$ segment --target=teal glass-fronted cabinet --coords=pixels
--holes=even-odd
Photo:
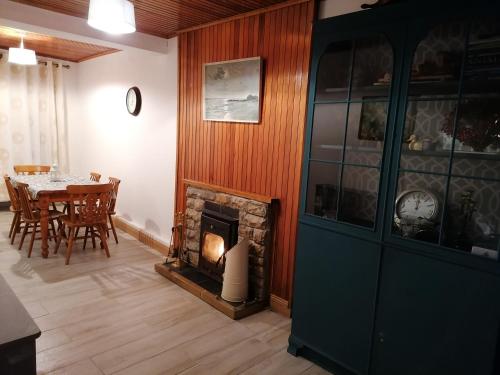
[[[409,1],[317,22],[314,29],[308,107],[308,119],[302,181],[301,202],[289,352],[305,356],[341,373],[390,375],[435,374],[500,374],[500,76],[500,5],[495,1],[479,0],[473,3],[466,1]]]

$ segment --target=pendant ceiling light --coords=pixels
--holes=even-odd
[[[19,48],[9,48],[8,62],[23,65],[37,65],[37,60],[36,55],[34,50],[26,49],[24,48],[24,44],[23,37],[21,37],[21,42]]]
[[[134,6],[131,1],[123,0],[90,0],[88,19],[88,24],[93,28],[113,34],[124,34],[136,32],[135,21]]]

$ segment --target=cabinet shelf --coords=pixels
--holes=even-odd
[[[453,159],[470,159],[487,160],[500,161],[500,153],[480,152],[455,151],[453,154]],[[451,150],[424,151],[404,150],[401,155],[424,157],[429,157],[450,158]]]
[[[445,99],[454,100],[458,100],[459,81],[455,80],[435,81],[425,81],[411,80],[409,87],[409,99],[411,100],[417,97],[433,98],[437,96],[436,99],[441,100]],[[500,79],[480,80],[473,79],[469,80],[465,79],[463,83],[463,89],[462,96],[469,98],[500,97],[499,85]]]

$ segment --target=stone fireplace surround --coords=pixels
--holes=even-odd
[[[275,200],[269,198],[251,194],[247,194],[200,183],[186,181],[187,186],[186,197],[186,210],[185,214],[186,222],[186,237],[181,256],[182,260],[197,268],[199,253],[201,215],[206,201],[212,202],[239,210],[238,242],[245,238],[249,239],[249,300],[266,301],[269,297],[270,261],[273,239],[273,208]]]

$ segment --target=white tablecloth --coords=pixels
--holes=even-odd
[[[55,179],[53,181],[49,173],[44,175],[16,175],[10,177],[13,185],[15,186],[19,182],[28,184],[30,193],[35,200],[37,198],[40,191],[65,191],[68,185],[79,185],[98,184],[86,177],[62,175]]]

